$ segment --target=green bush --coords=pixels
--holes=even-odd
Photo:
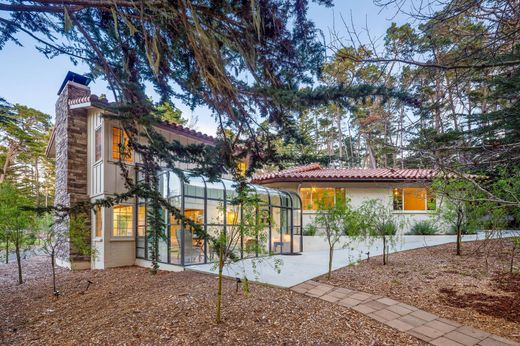
[[[313,224],[308,224],[303,230],[303,235],[306,236],[315,236],[317,232],[317,227]]]
[[[475,228],[471,227],[466,226],[468,225],[463,225],[462,228],[462,234],[465,235],[472,235],[477,233]],[[452,235],[456,235],[457,233],[456,227],[455,225],[451,225],[447,233],[447,234]]]
[[[424,221],[419,221],[414,224],[411,229],[407,234],[412,235],[435,235],[437,232],[437,230],[431,222],[426,220]]]

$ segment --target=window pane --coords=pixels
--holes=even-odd
[[[337,187],[335,190],[335,203],[339,204],[340,203],[345,203],[346,194],[345,193],[345,188],[341,187]]]
[[[393,210],[403,210],[403,190],[399,188],[394,188],[393,191],[392,196],[393,194]]]
[[[223,224],[224,222],[223,212],[224,208],[223,201],[208,200],[207,203],[207,223],[210,224]]]
[[[313,209],[317,210],[321,206],[327,208],[331,208],[334,204],[334,198],[335,192],[334,188],[312,188],[312,199]]]
[[[226,192],[226,198],[227,200],[231,200],[237,197],[236,187],[234,182],[226,179],[223,179],[222,182],[224,184]]]
[[[125,205],[117,205],[113,207],[113,236],[118,237],[131,237],[132,233],[133,207]]]
[[[187,224],[184,231],[184,260],[185,264],[204,262],[204,240],[198,237],[195,231]],[[204,199],[185,198],[185,207],[184,216],[204,227]]]
[[[404,210],[426,210],[426,188],[404,188]]]
[[[198,176],[187,176],[189,183],[184,183],[184,189],[185,187],[184,193],[186,196],[203,197],[204,197],[204,192],[205,186],[204,182],[202,178]]]
[[[181,184],[180,179],[177,174],[173,172],[169,172],[169,181],[168,185],[169,191],[169,196],[172,197],[181,195]]]
[[[102,209],[100,206],[96,206],[95,213],[95,222],[96,220],[95,227],[95,236],[98,237],[102,237]]]
[[[207,190],[207,198],[210,199],[216,199],[223,200],[224,198],[224,186],[221,181],[218,181],[214,182],[206,182]]]
[[[313,209],[312,202],[312,197],[311,188],[300,188],[300,193],[304,210],[311,210]]]
[[[132,162],[132,152],[129,146],[129,142],[127,134],[122,130],[118,128],[114,127],[112,131],[112,158],[115,160],[121,160],[121,150],[124,154],[123,160],[127,162]]]
[[[430,210],[436,210],[436,197],[434,193],[431,189],[427,189],[426,191],[427,195],[427,209]]]
[[[231,225],[236,225],[239,223],[240,217],[240,209],[241,209],[239,205],[232,205],[228,204],[227,206],[226,217],[226,224]]]
[[[99,127],[95,132],[95,162],[101,160],[102,152],[102,127]]]
[[[143,237],[145,236],[146,226],[146,209],[145,205],[139,205],[138,210],[138,218],[137,223],[138,221],[137,229],[137,233],[138,237]]]

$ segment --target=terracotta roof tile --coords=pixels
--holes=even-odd
[[[95,102],[102,101],[102,99],[99,99],[99,97],[95,95],[91,95],[87,96],[71,99],[68,100],[68,104],[71,105],[76,105],[89,102]]]
[[[157,125],[159,127],[167,131],[173,132],[199,140],[207,143],[208,144],[215,144],[216,140],[214,137],[178,124],[165,122],[165,123]],[[92,94],[93,95],[82,97],[76,98],[68,100],[68,105],[77,105],[85,103],[94,102],[103,103],[109,105],[106,99],[100,98],[96,95]]]
[[[294,167],[289,169],[257,176],[252,179],[254,183],[280,182],[287,181],[318,181],[322,180],[327,181],[331,180],[342,181],[379,181],[408,180],[414,181],[421,180],[432,180],[435,176],[437,172],[432,169],[404,169],[382,168],[369,169],[359,168],[323,168],[318,164],[310,164],[310,165]]]

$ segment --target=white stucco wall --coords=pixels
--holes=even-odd
[[[380,182],[341,183],[329,182],[309,183],[287,182],[285,183],[277,183],[265,184],[267,186],[284,190],[298,192],[300,187],[338,187],[345,188],[347,196],[350,200],[353,208],[359,208],[366,200],[377,199],[389,208],[393,208],[393,199],[392,194],[393,188],[412,187],[426,187],[421,183],[406,183],[398,182],[394,183]],[[402,235],[408,232],[413,225],[417,222],[425,220],[437,221],[437,217],[435,211],[392,211],[396,218],[397,223],[402,225],[397,233]],[[308,225],[313,223],[316,212],[311,210],[304,210],[302,216],[304,229]]]

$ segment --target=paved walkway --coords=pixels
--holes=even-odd
[[[349,289],[337,287],[310,280],[290,288],[296,292],[321,299],[336,304],[351,308],[359,312],[400,331],[405,332],[419,339],[434,345],[451,346],[503,346],[520,345],[512,341],[468,326],[464,326],[457,322],[446,319],[392,299]]]
[[[281,287],[288,288],[326,273],[328,269],[328,251],[309,251],[304,248],[304,252],[299,255],[288,256],[280,255],[265,257],[253,260],[245,259],[225,266],[224,275],[230,277],[242,277],[246,276],[249,280]],[[350,244],[351,249],[335,249],[332,268],[335,270],[367,258],[366,252],[370,252],[370,257],[382,254],[382,240],[375,240],[371,242],[363,241]],[[456,236],[446,235],[438,235],[434,236],[405,236],[399,237],[395,245],[390,248],[390,253],[401,251],[456,242]],[[213,264],[202,264],[187,267],[188,270],[217,274],[217,267]],[[463,241],[470,241],[484,238],[484,235],[468,235],[463,237]],[[314,242],[325,242],[324,237],[315,237]],[[283,263],[277,266],[279,262]]]

